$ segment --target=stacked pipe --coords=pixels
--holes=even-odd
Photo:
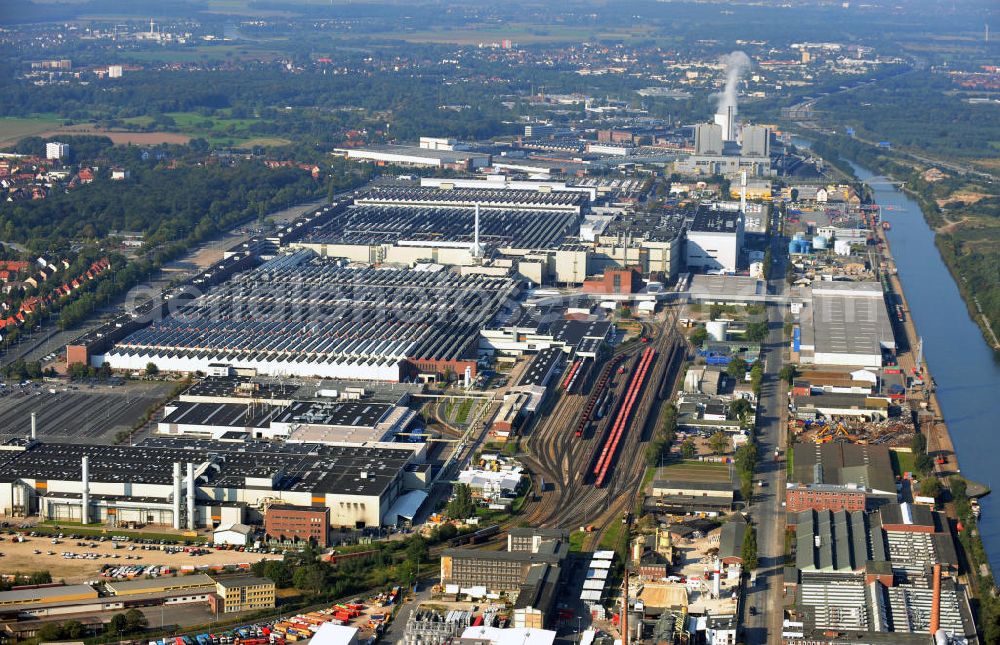
[[[633,409],[655,355],[655,351],[648,346],[644,351],[627,390],[623,404],[618,414],[611,432],[606,442],[594,469],[595,481],[595,486],[600,488],[604,484],[619,443],[630,418]]]
[[[930,626],[929,630],[931,634],[936,634],[940,626],[940,610],[941,588],[941,564],[934,564],[933,569],[933,588]]]

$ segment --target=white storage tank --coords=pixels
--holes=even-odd
[[[834,244],[834,250],[837,255],[844,256],[849,256],[851,253],[851,246],[849,241],[845,240],[836,240]]]
[[[828,248],[829,239],[826,236],[818,235],[813,238],[813,248],[817,250],[824,250]]]
[[[706,325],[706,330],[710,338],[715,341],[722,342],[726,341],[727,338],[728,322],[724,321],[709,321]]]
[[[752,262],[749,267],[749,273],[750,277],[760,279],[764,279],[764,266],[762,262]]]

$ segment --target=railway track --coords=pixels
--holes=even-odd
[[[579,394],[564,392],[555,406],[551,415],[537,424],[526,444],[532,452],[524,461],[551,490],[539,491],[540,501],[532,503],[518,521],[535,526],[563,527],[594,526],[591,541],[593,547],[610,525],[632,509],[644,475],[644,446],[658,421],[662,390],[672,391],[676,375],[674,369],[680,337],[674,331],[677,314],[676,309],[658,326],[643,323],[643,333],[649,343],[634,343],[618,348],[608,360],[612,365],[608,388],[616,405],[596,423],[593,436],[576,437],[575,431],[589,401],[591,388],[600,381],[600,366],[593,364],[589,381],[578,389]],[[620,411],[627,387],[645,349],[651,349],[659,358],[649,364],[647,378],[636,398],[631,416],[623,430],[602,488],[592,486],[589,474],[606,435]],[[625,367],[626,375],[616,375],[618,363]],[[668,386],[661,383],[666,376],[672,377]]]

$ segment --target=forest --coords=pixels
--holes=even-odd
[[[816,104],[825,121],[842,130],[847,126],[854,126],[857,136],[877,141],[887,140],[894,146],[946,157],[974,160],[996,155],[1000,149],[1000,109],[993,105],[970,104],[953,92],[955,88],[947,75],[924,70],[916,70],[847,92],[832,94]]]
[[[133,165],[129,181],[115,182],[101,171],[93,183],[76,187],[67,192],[55,192],[45,200],[0,204],[0,235],[4,241],[18,242],[38,251],[65,248],[71,240],[100,240],[113,230],[143,231],[148,247],[180,242],[187,245],[200,241],[260,214],[318,197],[326,193],[326,185],[312,178],[308,172],[295,168],[268,168],[258,161],[241,161],[233,165]]]

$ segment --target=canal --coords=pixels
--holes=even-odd
[[[924,341],[924,356],[938,385],[937,396],[955,448],[963,476],[975,481],[1000,486],[1000,471],[996,467],[1000,446],[1000,363],[971,318],[955,283],[934,243],[934,233],[925,220],[917,202],[883,178],[852,162],[855,173],[872,188],[876,202],[882,207],[882,218],[892,224],[887,234],[916,329]],[[982,515],[979,525],[992,569],[1000,572],[1000,503],[996,493],[982,500]]]
[[[1000,469],[996,465],[1000,456],[1000,360],[986,342],[979,327],[973,322],[955,283],[934,243],[935,234],[927,223],[917,202],[886,179],[853,162],[849,162],[857,176],[872,188],[876,202],[882,206],[882,218],[892,224],[887,234],[913,321],[924,342],[924,356],[937,383],[937,395],[964,477],[991,486],[1000,486]],[[993,572],[1000,572],[1000,490],[981,500],[982,515],[978,523]],[[808,148],[810,142],[795,136],[792,141],[797,147]]]

